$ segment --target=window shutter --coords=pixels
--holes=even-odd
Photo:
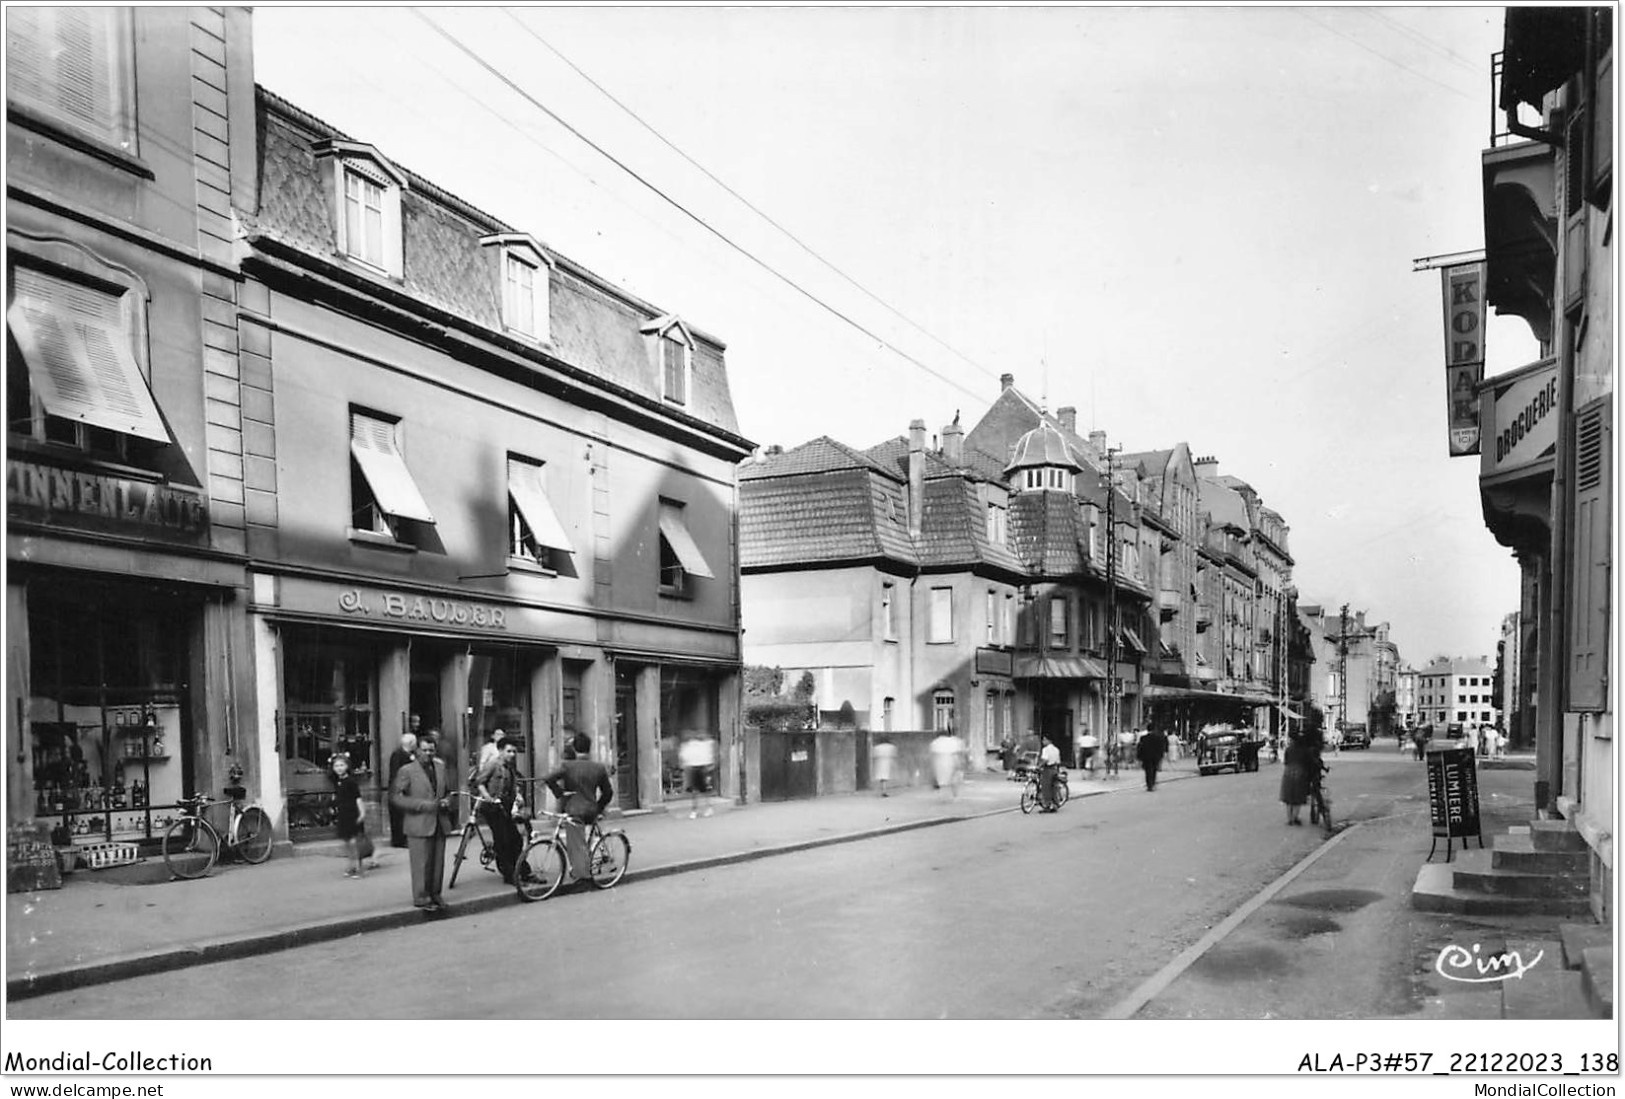
[[[31,381],[48,414],[167,444],[171,440],[133,353],[122,298],[25,267],[15,267],[12,276],[14,296],[7,318],[29,368]]]
[[[1612,468],[1611,463],[1611,409],[1607,397],[1585,408],[1576,416],[1574,462],[1574,507],[1570,551],[1571,564],[1567,614],[1569,626],[1567,699],[1570,710],[1600,711],[1607,707],[1607,647],[1610,610]]]

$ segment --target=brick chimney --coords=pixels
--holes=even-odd
[[[1218,459],[1213,456],[1205,456],[1194,459],[1193,464],[1195,468],[1196,475],[1200,477],[1213,478],[1218,477]]]
[[[1091,447],[1097,455],[1102,456],[1106,453],[1107,445],[1107,433],[1102,430],[1090,431],[1088,438]]]
[[[941,456],[949,464],[956,468],[963,467],[964,463],[963,441],[964,433],[958,422],[956,416],[956,420],[943,428],[941,436]]]
[[[1076,408],[1072,406],[1065,406],[1057,410],[1057,417],[1062,428],[1069,433],[1076,434]]]
[[[914,419],[909,426],[908,485],[908,520],[910,536],[914,538],[920,537],[922,529],[923,497],[923,479],[926,425],[922,419]]]
[[[1013,375],[1009,373],[1005,373],[1000,375],[1001,392],[1012,388],[1014,381]]]

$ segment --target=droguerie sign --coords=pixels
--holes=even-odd
[[[1556,362],[1545,362],[1511,377],[1492,379],[1484,388],[1482,399],[1492,402],[1486,424],[1492,434],[1483,452],[1482,475],[1486,476],[1518,470],[1555,455],[1558,427]]]
[[[14,519],[50,525],[143,534],[168,540],[195,541],[208,530],[208,512],[203,496],[196,490],[109,474],[70,469],[34,460],[7,458],[8,515]]]

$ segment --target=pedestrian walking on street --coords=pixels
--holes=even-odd
[[[715,761],[714,741],[704,734],[690,731],[684,738],[679,748],[679,764],[685,776],[687,787],[691,797],[690,820],[702,814],[698,813],[701,797],[709,795],[709,776]],[[702,816],[710,817],[713,812],[710,805],[706,805]]]
[[[1426,727],[1418,725],[1412,732],[1412,737],[1414,749],[1414,758],[1419,761],[1425,757],[1425,746],[1428,739],[1428,731]]]
[[[883,737],[875,744],[872,754],[872,772],[882,797],[889,797],[888,784],[892,781],[893,771],[898,752],[897,746],[888,738]]]
[[[1279,795],[1281,802],[1287,806],[1287,825],[1301,825],[1301,811],[1308,799],[1310,752],[1301,733],[1295,730],[1290,733],[1285,755]]]
[[[393,750],[389,759],[386,790],[392,789],[396,777],[402,768],[414,761],[417,743],[416,733],[408,731],[402,734],[398,747]],[[386,797],[391,829],[391,846],[398,848],[408,847],[404,825],[404,815],[402,810]]]
[[[1099,750],[1099,739],[1091,732],[1086,729],[1081,736],[1079,742],[1080,748],[1081,766],[1089,775],[1094,773],[1094,762]]]
[[[330,761],[335,787],[335,824],[337,836],[344,844],[351,865],[345,872],[345,878],[360,879],[365,873],[360,839],[364,833],[365,810],[359,785],[350,771],[350,757],[341,752],[334,755]]]
[[[445,910],[441,897],[446,840],[453,830],[450,813],[450,776],[446,763],[435,754],[438,746],[436,733],[430,729],[419,736],[415,761],[401,769],[391,787],[391,802],[401,808],[405,815],[404,825],[407,836],[414,907],[436,914]]]
[[[1156,730],[1147,730],[1139,737],[1136,747],[1136,755],[1143,768],[1145,777],[1145,787],[1148,792],[1154,791],[1158,771],[1167,752],[1168,742],[1165,734]]]

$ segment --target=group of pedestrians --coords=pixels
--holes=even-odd
[[[420,729],[414,714],[411,730],[403,734],[389,761],[387,799],[392,845],[408,850],[413,906],[434,915],[446,909],[442,896],[446,843],[457,830],[452,800],[456,791],[447,762],[438,754],[439,737],[437,729]],[[518,767],[519,742],[498,729],[488,735],[469,777],[469,793],[476,798],[477,815],[490,831],[496,869],[508,884],[527,870],[519,864],[526,803]],[[578,731],[564,748],[560,765],[540,779],[561,805],[560,811],[584,830],[604,813],[615,794],[606,766],[590,757],[592,738]],[[365,838],[365,805],[346,756],[340,752],[332,760],[336,802],[336,833],[345,843],[352,863],[345,876],[360,877],[364,872],[359,842]]]

